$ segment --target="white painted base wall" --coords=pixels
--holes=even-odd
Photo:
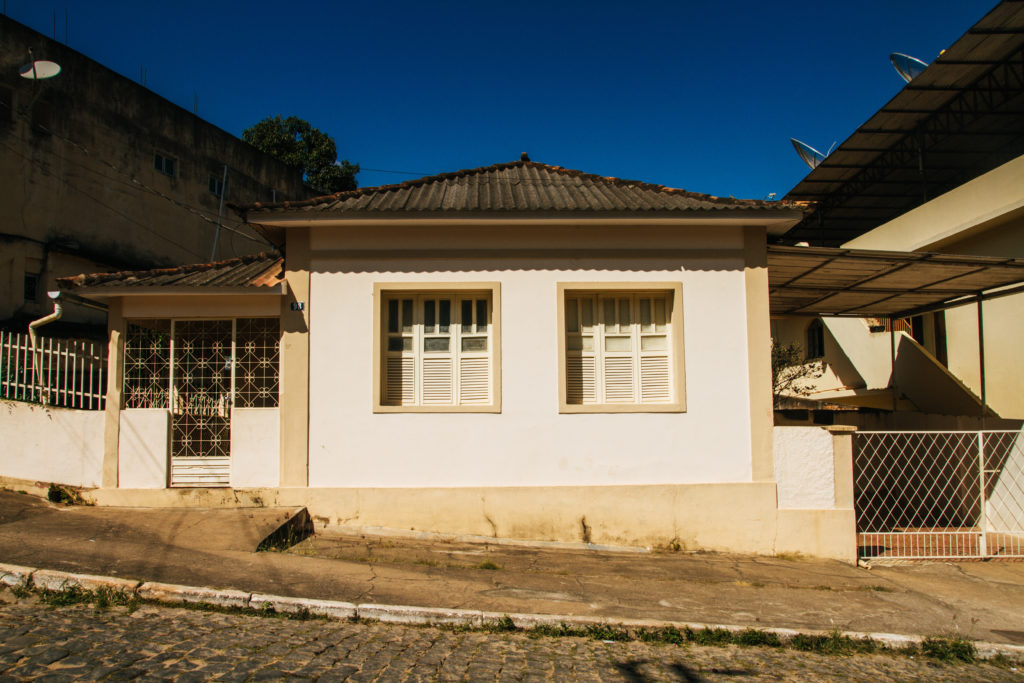
[[[102,479],[104,412],[49,408],[18,402],[0,401],[0,475],[21,480],[57,483],[85,487],[99,487]]]
[[[127,409],[120,412],[118,486],[125,488],[163,488],[167,486],[168,478],[168,456],[170,415],[167,409]]]
[[[278,487],[280,477],[280,416],[278,408],[237,408],[232,411],[231,436],[231,468],[230,481],[233,488]]]
[[[823,428],[813,427],[774,427],[774,455],[779,509],[832,509],[836,508],[835,493],[835,469],[833,447],[833,435]]]

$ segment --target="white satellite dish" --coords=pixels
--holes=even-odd
[[[21,77],[31,80],[42,80],[52,78],[58,75],[61,71],[60,65],[54,62],[45,60],[33,60],[33,61],[21,67],[19,73]]]
[[[813,170],[830,154],[835,143],[829,149],[829,151],[823,154],[814,148],[794,138],[790,138],[791,142],[800,158]]]
[[[918,59],[902,53],[891,53],[890,59],[894,67],[903,79],[908,83],[927,68],[928,64]]]

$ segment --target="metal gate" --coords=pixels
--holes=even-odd
[[[854,487],[859,556],[863,558],[910,559],[1024,558],[1024,431],[864,431],[854,435]]]
[[[171,329],[171,440],[170,485],[174,487],[189,486],[227,486],[230,479],[230,421],[234,382],[234,320],[174,320]]]
[[[280,374],[280,327],[278,318],[239,318],[235,319],[131,319],[127,321],[124,352],[124,409],[167,409],[170,413],[170,486],[226,486],[230,484],[231,422],[234,410],[276,408],[279,404]]]

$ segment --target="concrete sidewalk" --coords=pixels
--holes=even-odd
[[[501,613],[547,614],[817,630],[840,630],[918,635],[952,635],[1010,645],[1024,645],[1024,562],[923,563],[865,569],[825,560],[686,553],[651,553],[448,540],[338,535],[316,535],[283,552],[255,552],[259,542],[295,514],[296,510],[253,508],[228,510],[134,509],[58,506],[27,495],[0,490],[0,562],[81,573],[126,577],[141,580],[350,602],[482,610]]]

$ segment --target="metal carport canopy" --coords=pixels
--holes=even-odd
[[[767,245],[767,256],[771,315],[841,316],[871,318],[900,318],[1023,291],[1024,275],[1024,259],[913,252],[899,252],[853,249]]]

